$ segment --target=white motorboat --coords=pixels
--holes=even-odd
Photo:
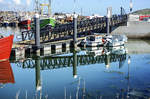
[[[126,41],[127,43],[127,37],[124,35],[107,35],[103,37],[104,41],[104,46],[113,47],[117,46],[121,46],[125,44]]]
[[[97,34],[93,34],[95,35],[91,35],[85,38],[87,39],[83,41],[82,40],[81,45],[85,45],[89,47],[91,47],[102,46],[104,42],[103,39],[103,35]]]

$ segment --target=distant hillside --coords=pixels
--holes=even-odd
[[[146,15],[150,15],[150,8],[145,9],[139,10],[138,10],[132,13],[135,14],[139,14]]]

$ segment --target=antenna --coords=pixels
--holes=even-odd
[[[75,7],[76,0],[74,0],[74,9],[73,7],[74,12],[73,12],[75,15],[75,11],[76,5]]]
[[[49,16],[53,15],[52,14],[51,9],[51,0],[49,0],[49,10],[48,8],[49,12]]]

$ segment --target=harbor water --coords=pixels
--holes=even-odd
[[[9,67],[11,73],[4,73],[5,69],[0,67],[0,99],[150,99],[150,81],[149,77],[150,73],[150,41],[144,40],[128,40],[125,46],[109,48],[98,47],[88,48],[77,48],[76,50],[70,49],[65,49],[65,51],[57,53],[56,51],[50,55],[34,56],[29,56],[21,60],[10,60],[10,64],[8,61],[7,65],[11,65]],[[20,29],[18,28],[10,29],[12,28],[1,28],[0,32],[7,34],[11,33],[15,34],[14,41],[20,41]],[[7,78],[3,76],[7,74]]]

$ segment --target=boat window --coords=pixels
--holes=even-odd
[[[95,41],[95,37],[92,37],[91,35],[90,40],[91,41]]]

